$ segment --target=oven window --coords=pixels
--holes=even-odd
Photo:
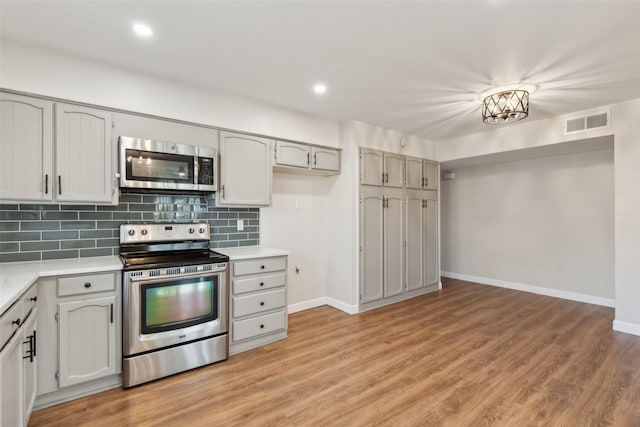
[[[214,320],[218,317],[217,299],[219,275],[174,280],[166,282],[144,285],[140,286],[142,307],[141,330],[143,334],[159,332],[182,328]]]
[[[129,180],[162,182],[189,183],[194,183],[194,158],[190,156],[125,149],[126,161],[126,178]]]

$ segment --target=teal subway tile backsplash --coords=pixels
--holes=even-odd
[[[119,205],[113,206],[82,205],[0,204],[0,262],[25,261],[115,255],[119,252],[119,228],[121,224],[148,222],[207,222],[211,227],[211,248],[259,245],[259,208],[218,208],[214,203],[199,195],[131,193],[122,191]],[[244,219],[244,232],[237,232],[236,219]]]

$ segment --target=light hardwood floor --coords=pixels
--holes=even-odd
[[[349,315],[326,306],[289,315],[289,339],[235,356],[226,361],[127,390],[117,389],[35,412],[29,425],[153,426],[357,426],[361,425],[432,426],[640,426],[640,337],[612,331],[613,309],[509,290],[445,279],[442,291],[358,315]]]

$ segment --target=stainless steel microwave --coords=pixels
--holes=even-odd
[[[196,146],[139,138],[119,136],[119,156],[120,188],[135,188],[169,190],[185,190],[190,191],[213,192],[217,190],[216,170],[217,158],[217,152],[215,148]]]

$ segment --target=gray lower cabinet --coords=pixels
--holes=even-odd
[[[406,250],[405,265],[407,290],[410,291],[439,284],[437,220],[437,192],[422,191],[408,193],[405,199],[405,230]]]
[[[36,375],[37,317],[36,303],[37,299],[37,287],[34,285],[21,296],[0,318],[0,427],[21,427],[27,425],[32,411],[35,398]]]
[[[361,303],[366,303],[401,294],[404,292],[404,267],[403,263],[404,243],[403,210],[404,198],[401,191],[380,188],[362,187],[360,202],[361,221],[360,240],[360,253]]]
[[[120,384],[120,380],[116,374],[121,373],[121,276],[119,271],[100,273],[54,277],[40,279],[38,284],[41,297],[39,315],[41,343],[37,350],[41,360],[38,366],[38,406],[47,406]]]
[[[360,276],[360,309],[367,309],[376,307],[437,289],[439,285],[438,205],[437,191],[409,190],[367,186],[362,185],[360,189],[360,256],[359,260]]]
[[[234,354],[264,345],[287,337],[286,273],[287,263],[287,256],[276,256],[278,257],[257,258],[233,261],[231,265],[232,272],[231,285],[231,307],[230,354]]]

